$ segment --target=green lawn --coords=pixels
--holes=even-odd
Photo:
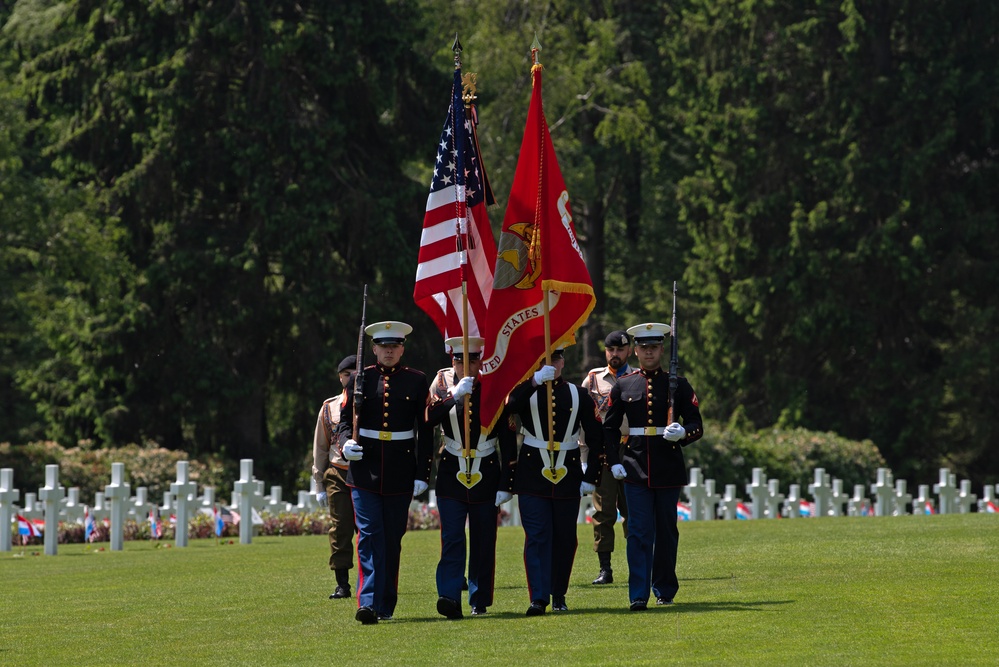
[[[521,556],[523,536],[519,528],[502,528],[499,535],[496,603],[487,616],[448,622],[436,614],[434,574],[439,548],[438,532],[411,532],[404,538],[399,603],[394,620],[364,627],[353,620],[355,601],[326,599],[334,586],[325,536],[256,538],[251,546],[196,539],[183,549],[127,541],[123,552],[87,550],[83,545],[60,545],[58,557],[20,555],[20,549],[0,555],[0,665],[113,664],[192,664],[501,665],[694,664],[830,665],[995,664],[999,661],[996,601],[999,590],[999,516],[974,514],[921,517],[694,522],[681,524],[679,575],[681,586],[676,605],[640,613],[627,612],[626,565],[622,541],[614,555],[615,585],[591,586],[597,570],[590,528],[579,526],[579,547],[566,614],[525,617],[528,600]]]

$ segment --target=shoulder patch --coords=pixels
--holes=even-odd
[[[692,395],[691,402],[693,406],[698,407],[699,407],[698,397],[697,399],[696,393],[692,393]]]

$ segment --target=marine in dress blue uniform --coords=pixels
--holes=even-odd
[[[425,423],[425,410],[428,399],[428,384],[425,374],[400,364],[405,338],[413,329],[403,322],[389,321],[369,325],[364,331],[371,336],[376,363],[363,369],[363,398],[358,414],[359,435],[357,443],[350,438],[354,413],[354,376],[348,383],[338,433],[344,458],[349,461],[347,484],[351,489],[358,535],[357,550],[360,575],[356,619],[366,625],[393,617],[398,596],[397,587],[402,539],[407,527],[411,497],[427,490],[433,455],[433,429]]]
[[[600,466],[590,466],[583,473],[577,435],[582,428],[593,459],[598,461],[604,450],[604,436],[596,414],[596,407],[588,393],[578,386],[564,381],[561,376],[564,359],[561,348],[552,353],[552,366],[544,366],[530,379],[514,388],[507,400],[506,414],[519,418],[524,438],[519,454],[514,480],[514,492],[518,494],[519,509],[525,533],[524,557],[530,599],[529,616],[545,614],[550,598],[553,611],[567,611],[566,595],[577,546],[576,520],[579,510],[581,496],[592,492],[600,471]],[[553,451],[548,451],[548,395],[544,382],[553,382]]]
[[[610,404],[603,424],[606,438],[619,436],[623,419],[628,418],[629,436],[621,454],[613,447],[607,449],[607,461],[614,477],[623,480],[629,515],[627,546],[630,610],[639,611],[647,609],[650,588],[658,604],[671,604],[679,587],[676,570],[678,540],[677,507],[680,491],[688,481],[682,451],[683,447],[699,439],[704,434],[696,394],[687,380],[679,376],[674,398],[674,423],[668,423],[669,393],[669,374],[660,367],[665,337],[671,331],[668,324],[648,323],[630,327],[628,331],[634,338],[641,370],[619,379],[610,395]]]
[[[435,488],[441,523],[441,555],[436,572],[438,598],[437,611],[448,618],[455,619],[463,617],[460,601],[466,562],[466,519],[468,526],[468,601],[473,615],[483,615],[493,603],[498,506],[512,498],[513,465],[516,461],[516,436],[504,418],[487,434],[482,431],[480,420],[481,385],[478,379],[479,363],[483,339],[469,336],[469,346],[466,352],[461,336],[444,341],[452,354],[453,366],[439,371],[432,382],[426,422],[432,426],[441,425],[443,446],[436,476]],[[468,414],[470,439],[469,456],[465,455],[465,395],[469,396]]]

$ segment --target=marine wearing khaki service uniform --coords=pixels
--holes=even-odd
[[[613,583],[612,555],[615,545],[615,524],[619,513],[621,514],[624,537],[628,535],[627,519],[628,515],[622,482],[613,477],[606,462],[606,455],[600,460],[590,460],[584,436],[581,432],[580,446],[585,465],[599,466],[601,470],[600,479],[592,496],[594,512],[592,519],[594,538],[594,549],[599,559],[599,574],[591,583],[597,585]],[[580,386],[589,393],[597,408],[598,418],[603,422],[608,408],[611,389],[617,384],[618,379],[634,371],[628,363],[632,349],[629,336],[625,331],[617,330],[606,335],[604,342],[607,365],[590,370]],[[619,447],[628,438],[627,419],[622,422],[620,442],[614,442],[605,437],[605,449],[614,446]]]
[[[332,524],[329,533],[330,550],[329,567],[335,572],[336,586],[329,599],[350,598],[349,570],[353,567],[353,536],[355,532],[353,504],[350,491],[346,483],[348,465],[335,441],[334,436],[340,421],[341,408],[346,399],[346,394],[342,393],[325,401],[319,412],[314,437],[312,473],[317,485],[317,499],[320,504],[328,504]],[[338,364],[338,376],[342,387],[346,387],[356,363],[356,355],[349,355]]]

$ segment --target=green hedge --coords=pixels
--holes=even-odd
[[[814,468],[822,467],[833,478],[842,479],[844,492],[852,492],[855,483],[868,486],[877,479],[877,468],[887,465],[875,444],[869,440],[857,441],[846,439],[835,434],[810,431],[802,428],[790,429],[771,428],[748,432],[710,421],[705,423],[705,435],[701,440],[685,448],[684,453],[688,469],[694,467],[701,468],[704,479],[715,479],[717,492],[722,493],[726,484],[736,484],[739,495],[745,494],[745,485],[752,481],[752,468],[763,468],[767,479],[779,479],[782,492],[787,493],[790,484],[799,484],[803,493],[814,480]]]

